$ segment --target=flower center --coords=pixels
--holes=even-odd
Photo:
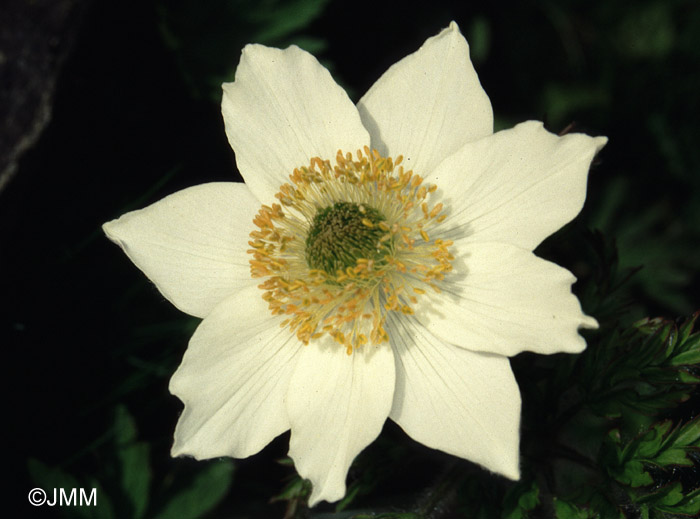
[[[358,259],[377,259],[381,256],[385,246],[380,240],[385,233],[377,224],[386,220],[382,214],[374,208],[350,202],[337,202],[331,206],[321,209],[316,213],[306,239],[306,260],[309,267],[313,269],[322,270],[331,275],[339,271],[344,271],[349,267],[356,267]]]
[[[438,187],[424,184],[421,177],[403,168],[401,155],[394,160],[366,148],[354,156],[338,151],[334,163],[314,157],[308,166],[297,168],[275,196],[280,203],[262,207],[252,222],[259,228],[250,233],[251,276],[265,279],[259,286],[272,314],[286,316],[283,322],[304,344],[328,335],[345,348],[348,354],[367,343],[380,344],[390,339],[385,327],[387,313],[412,314],[420,296],[430,289],[438,293],[445,273],[452,269],[451,241],[436,238],[446,217],[441,203],[431,205],[428,201]]]

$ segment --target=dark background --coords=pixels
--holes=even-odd
[[[139,440],[149,445],[153,489],[148,510],[156,510],[201,470],[199,463],[169,459],[170,440],[181,406],[166,388],[197,322],[174,309],[99,229],[101,224],[187,186],[210,181],[241,181],[219,117],[220,82],[232,78],[242,45],[251,41],[282,47],[294,42],[316,54],[356,102],[388,66],[412,51],[455,19],[471,44],[474,64],[494,107],[497,129],[528,119],[542,120],[556,133],[574,121],[578,130],[611,138],[591,174],[587,205],[575,226],[600,230],[619,250],[620,268],[642,266],[623,289],[628,305],[622,319],[661,315],[673,318],[690,314],[699,306],[700,147],[698,130],[700,79],[700,12],[695,1],[560,1],[420,3],[371,2],[251,1],[136,1],[106,2],[73,0],[52,2],[8,2],[1,17],[2,127],[0,186],[0,336],[7,375],[11,459],[18,458],[19,506],[26,511],[26,492],[36,485],[27,473],[28,459],[40,460],[44,472],[56,466],[88,488],[95,478],[119,504],[118,471],[112,446],[115,407],[123,404],[135,419]],[[287,440],[284,435],[257,457],[237,463],[230,491],[210,516],[279,517],[285,507],[266,504],[293,471],[274,462],[286,454]],[[541,252],[586,279],[594,268],[577,256],[577,233],[567,232],[546,242]],[[421,481],[398,477],[392,492],[409,495]],[[49,518],[52,509],[27,511]],[[388,437],[402,437],[391,425]]]

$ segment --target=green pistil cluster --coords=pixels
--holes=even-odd
[[[338,270],[344,271],[349,267],[355,267],[358,259],[377,260],[385,254],[381,239],[387,233],[377,225],[385,220],[384,216],[378,211],[370,207],[348,202],[339,202],[317,211],[306,239],[306,261],[310,268],[324,271],[334,276]]]

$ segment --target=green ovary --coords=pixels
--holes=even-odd
[[[309,267],[313,269],[322,270],[331,275],[335,275],[339,270],[344,271],[349,267],[355,267],[358,259],[376,260],[386,255],[386,247],[380,240],[387,232],[381,229],[378,224],[386,220],[378,210],[364,205],[347,202],[337,202],[331,206],[318,210],[314,218],[306,239],[306,260]]]

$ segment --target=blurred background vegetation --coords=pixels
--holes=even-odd
[[[8,494],[27,517],[109,517],[302,517],[305,487],[286,461],[287,434],[250,460],[201,462],[169,458],[172,433],[182,405],[166,389],[197,323],[175,310],[100,231],[100,224],[182,188],[204,182],[240,180],[219,113],[221,81],[232,80],[242,46],[252,41],[279,47],[296,44],[315,54],[356,101],[388,67],[455,20],[470,43],[473,61],[493,105],[498,130],[527,119],[544,120],[550,131],[579,131],[611,138],[591,171],[588,198],[582,216],[542,245],[538,253],[571,269],[580,280],[576,288],[587,311],[601,320],[603,335],[645,316],[684,317],[700,308],[700,8],[695,0],[530,0],[518,2],[403,2],[319,0],[126,0],[119,2],[68,0],[52,2],[8,1],[0,18],[3,116],[0,181],[1,343],[8,354],[10,451],[18,491]],[[482,486],[467,481],[459,506],[440,485],[455,480],[453,460],[412,443],[391,423],[380,439],[359,458],[350,475],[348,513],[332,516],[333,506],[321,506],[314,517],[351,517],[363,510],[428,510],[426,517],[455,517],[470,499],[483,499]],[[512,503],[494,515],[588,517],[563,501],[544,511],[530,480],[516,490],[471,466],[468,472],[493,483]],[[98,487],[100,509],[30,509],[25,496],[33,486]],[[513,362],[522,387],[531,361],[527,356]],[[687,405],[680,412],[688,424],[696,412]],[[684,480],[698,479],[697,464]],[[548,374],[562,365],[550,364]]]

